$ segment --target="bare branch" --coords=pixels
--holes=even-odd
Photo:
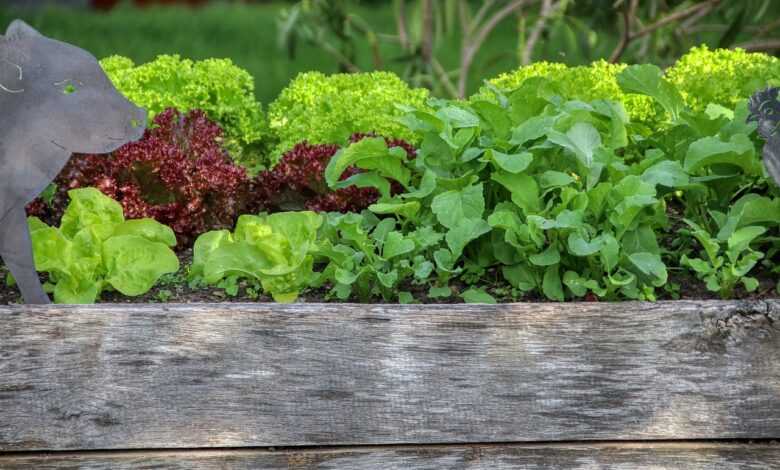
[[[617,62],[625,51],[632,39],[631,28],[631,21],[635,16],[636,10],[638,7],[638,0],[631,0],[630,4],[625,5],[622,11],[623,26],[623,30],[620,41],[610,56],[609,62],[613,63]]]
[[[452,98],[458,98],[458,91],[457,89],[451,80],[448,73],[438,61],[434,58],[432,61],[432,65],[435,72],[439,75],[441,83],[445,88]]]
[[[407,19],[406,10],[406,5],[405,0],[396,0],[396,18],[398,34],[398,40],[401,46],[405,50],[409,51],[409,37],[406,23]]]
[[[557,11],[563,0],[559,0],[558,2],[553,4],[552,0],[543,0],[540,15],[533,27],[521,55],[521,64],[526,65],[530,63],[533,50],[546,26],[547,20]]]
[[[631,20],[635,17],[635,8],[623,9],[623,16],[624,30],[620,41],[613,52],[610,57],[610,62],[617,62],[632,41],[647,35],[663,27],[675,22],[684,20],[699,13],[703,10],[707,12],[719,4],[721,0],[709,0],[705,2],[696,4],[686,9],[671,14],[647,26],[636,32],[631,32],[630,27]],[[635,7],[634,2],[632,2],[632,7]]]
[[[470,27],[468,31],[468,35],[473,34],[475,30],[480,24],[491,7],[495,4],[495,0],[484,0],[482,5],[470,23]]]
[[[464,40],[461,56],[461,66],[460,75],[458,83],[458,95],[461,99],[465,96],[468,77],[471,65],[476,54],[485,40],[500,22],[526,4],[526,0],[513,0],[501,9],[495,12],[485,23],[473,39]]]
[[[422,12],[422,30],[420,51],[424,64],[430,64],[432,56],[433,46],[433,36],[434,32],[433,23],[433,9],[432,0],[422,0],[421,4]]]
[[[669,15],[663,18],[635,33],[631,34],[631,40],[641,37],[676,21],[679,21],[689,17],[697,13],[703,9],[710,9],[719,4],[721,0],[709,0],[708,2],[696,4],[686,9]]]
[[[770,39],[766,40],[762,40],[745,43],[734,46],[737,48],[741,48],[749,52],[764,51],[780,50],[780,39]]]

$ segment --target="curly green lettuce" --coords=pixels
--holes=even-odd
[[[545,77],[563,98],[590,101],[598,99],[605,99],[622,102],[632,120],[647,123],[653,122],[660,118],[659,111],[650,98],[632,93],[624,93],[617,84],[616,77],[625,68],[627,64],[612,64],[602,59],[587,66],[568,66],[564,64],[543,61],[531,64],[488,80],[489,84],[506,93],[519,88],[528,79],[534,77]],[[488,86],[483,86],[470,99],[471,101],[482,100],[494,100],[494,95]]]
[[[395,105],[422,106],[428,97],[428,89],[412,88],[392,72],[380,72],[326,75],[319,72],[306,72],[298,75],[269,106],[268,113],[270,129],[278,136],[279,141],[272,153],[272,159],[277,162],[282,154],[305,140],[312,144],[345,144],[351,134],[358,133],[374,133],[390,138],[400,138],[413,143],[417,136],[395,120],[403,114]]]
[[[740,49],[731,50],[727,49],[710,50],[706,45],[693,48],[666,71],[665,76],[680,92],[687,106],[696,111],[703,111],[710,102],[733,109],[737,102],[748,97],[757,90],[773,85],[780,85],[780,59],[761,53],[750,53]]]
[[[173,107],[184,113],[194,109],[202,109],[210,119],[220,124],[225,134],[225,145],[235,160],[248,168],[265,167],[265,147],[268,136],[267,123],[260,103],[256,101],[254,94],[254,79],[248,72],[233,64],[230,59],[209,59],[197,61],[182,58],[177,55],[160,55],[153,61],[138,66],[126,57],[112,56],[101,60],[101,66],[118,90],[134,103],[147,109],[149,113],[149,121],[166,108]]]

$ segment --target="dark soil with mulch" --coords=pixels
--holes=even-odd
[[[203,303],[226,302],[273,302],[269,295],[256,294],[257,287],[248,282],[240,282],[238,292],[229,292],[223,288],[215,287],[193,286],[188,283],[186,272],[192,258],[192,250],[187,250],[179,254],[182,269],[179,273],[164,276],[157,285],[144,295],[136,297],[127,297],[117,292],[103,292],[100,303]],[[657,289],[658,300],[695,299],[719,299],[718,294],[707,290],[703,282],[695,278],[671,270],[666,289]],[[777,276],[758,266],[751,274],[759,279],[760,285],[754,292],[747,292],[741,286],[735,290],[734,299],[753,299],[776,298],[780,295],[777,291]],[[428,287],[409,285],[401,289],[412,293],[418,303],[463,303],[459,294],[467,289],[466,285],[455,282],[451,286],[453,296],[446,298],[428,298]],[[550,300],[537,295],[528,295],[520,297],[512,297],[510,288],[506,285],[482,286],[500,302],[545,302]],[[8,285],[6,281],[7,269],[0,262],[0,304],[10,304],[23,303],[17,287]],[[315,303],[320,302],[337,302],[341,301],[328,295],[329,288],[304,290],[297,302]],[[389,303],[380,298],[372,299],[372,303]],[[586,296],[583,301],[599,301],[595,297]],[[46,275],[41,275],[42,282],[46,282]],[[349,299],[348,302],[359,302],[359,299]],[[485,278],[499,278],[488,274]]]

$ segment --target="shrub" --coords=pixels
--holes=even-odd
[[[749,97],[755,91],[773,84],[780,84],[780,59],[761,53],[749,53],[740,49],[733,50],[723,49],[709,50],[705,44],[692,49],[678,60],[666,73],[667,79],[679,88],[687,105],[696,111],[703,110],[711,102],[733,109],[738,100]]]
[[[170,248],[177,242],[171,229],[151,219],[125,220],[120,205],[94,188],[83,188],[69,191],[71,201],[64,214],[60,228],[48,226],[39,219],[31,216],[29,222],[36,269],[49,274],[48,290],[54,293],[54,300],[58,303],[94,303],[105,289],[112,288],[128,296],[142,295],[150,289],[163,274],[175,272],[179,270],[179,260]]]
[[[334,144],[310,144],[304,140],[285,153],[279,163],[272,169],[261,173],[253,180],[251,193],[257,211],[298,210],[303,208],[317,212],[359,212],[375,202],[379,196],[379,192],[374,188],[361,188],[353,186],[332,190],[328,187],[324,179],[324,171],[332,157],[339,151],[340,147]],[[414,158],[416,151],[408,142],[397,139],[385,139],[388,147],[402,147],[410,158]],[[342,179],[346,179],[358,173],[358,169],[351,167],[344,172]],[[354,142],[370,136],[366,134],[354,134],[349,141]]]
[[[136,66],[129,58],[114,56],[103,59],[101,65],[116,87],[130,100],[148,110],[150,120],[167,108],[173,107],[183,112],[201,108],[208,117],[221,125],[225,133],[225,144],[236,161],[249,168],[257,168],[266,163],[264,147],[268,136],[267,126],[261,106],[254,97],[254,79],[248,72],[236,66],[228,59],[211,59],[196,61],[181,58],[177,55],[160,55],[154,61]]]
[[[395,121],[402,113],[395,104],[421,106],[429,95],[426,89],[412,89],[395,74],[388,72],[325,75],[319,72],[299,74],[269,107],[269,126],[278,136],[279,142],[272,153],[272,158],[275,162],[287,151],[293,148],[296,144],[305,140],[312,144],[344,144],[352,133],[371,132],[385,136],[404,139],[414,143],[415,134]]]
[[[575,99],[585,101],[604,99],[622,102],[629,114],[632,120],[650,123],[659,118],[658,111],[650,98],[640,95],[623,93],[617,83],[616,77],[627,66],[624,64],[611,64],[601,59],[588,66],[579,66],[571,67],[560,63],[538,62],[501,75],[488,81],[488,83],[506,93],[521,87],[526,80],[532,77],[542,77],[548,79],[556,92],[566,99]],[[494,100],[494,95],[488,86],[483,86],[476,94],[472,96],[471,101],[481,100]]]
[[[66,190],[93,185],[120,203],[126,217],[131,219],[148,217],[170,226],[176,234],[181,246],[190,244],[196,236],[208,230],[232,226],[244,203],[248,181],[245,170],[231,162],[228,155],[220,145],[221,129],[197,109],[184,115],[173,109],[167,109],[155,117],[155,127],[147,129],[142,139],[125,145],[110,155],[74,155],[55,181],[59,189],[56,198],[62,200]]]

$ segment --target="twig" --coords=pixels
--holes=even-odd
[[[424,64],[430,64],[432,56],[433,46],[433,9],[432,0],[422,0],[421,4],[422,12],[422,30],[420,51]]]
[[[697,13],[698,12],[703,9],[710,9],[719,4],[721,0],[709,0],[708,2],[699,4],[692,6],[687,9],[679,11],[659,20],[656,22],[639,31],[631,34],[631,40],[635,39],[651,33],[667,25],[676,21],[682,20]]]
[[[636,10],[638,7],[638,0],[631,0],[630,4],[626,4],[622,11],[623,27],[623,31],[619,42],[610,57],[609,62],[614,63],[618,61],[628,46],[632,39],[631,26],[631,20],[634,18]]]
[[[636,32],[631,32],[630,27],[631,18],[635,15],[629,11],[633,8],[624,9],[623,14],[624,30],[620,41],[613,52],[610,57],[610,62],[617,62],[625,51],[630,43],[638,38],[645,36],[661,28],[674,22],[683,20],[698,13],[702,10],[708,10],[719,4],[721,0],[710,0],[706,2],[694,5],[688,8],[671,14],[647,26]],[[631,5],[634,6],[634,1]],[[635,14],[635,7],[633,9]]]
[[[396,0],[396,18],[398,34],[398,40],[401,46],[405,51],[409,51],[409,44],[408,33],[406,23],[406,7],[405,0]]]
[[[476,27],[480,24],[487,13],[494,4],[496,0],[484,0],[482,5],[470,23],[470,28],[467,34],[471,35]]]
[[[776,39],[775,40],[769,39],[771,40],[756,41],[745,43],[735,46],[737,48],[741,48],[749,52],[777,50],[780,49],[780,40]]]
[[[501,21],[525,5],[526,0],[514,0],[493,14],[485,23],[473,39],[470,37],[464,37],[461,55],[461,61],[460,76],[458,82],[458,97],[462,98],[465,97],[466,89],[470,67],[477,52],[480,48],[483,42]],[[472,31],[478,26],[474,25],[471,29]]]
[[[526,65],[530,63],[533,50],[541,35],[541,34],[545,28],[547,21],[554,12],[556,12],[561,3],[562,0],[554,4],[553,4],[552,0],[543,0],[540,15],[533,27],[521,55],[521,64]]]
[[[454,98],[458,97],[458,90],[450,79],[449,74],[437,60],[433,58],[431,63],[435,72],[440,75],[440,80],[442,84],[450,95]]]

